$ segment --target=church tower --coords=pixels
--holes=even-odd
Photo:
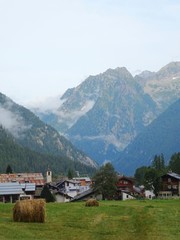
[[[52,171],[48,170],[47,169],[46,176],[46,183],[51,183],[52,181]]]

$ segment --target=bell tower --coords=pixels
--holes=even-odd
[[[47,169],[46,176],[46,183],[51,183],[52,181],[52,171],[48,170]]]

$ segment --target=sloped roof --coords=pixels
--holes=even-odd
[[[12,174],[0,174],[0,183],[10,182],[29,183],[34,183],[36,185],[44,185],[45,181],[43,176],[42,173],[14,173]]]
[[[24,193],[20,184],[16,182],[11,182],[9,183],[0,183],[0,195],[19,195]]]
[[[35,187],[35,183],[24,183],[20,184],[23,190],[24,189],[26,192],[31,191],[35,191],[36,185]]]
[[[179,180],[180,180],[180,175],[176,173],[172,172],[168,172],[167,175],[175,178]]]
[[[118,175],[118,180],[122,180],[122,179],[131,181],[132,182],[136,181],[134,180],[136,179],[132,177],[128,177],[123,175]]]
[[[54,195],[55,194],[58,194],[66,197],[70,199],[74,198],[73,197],[69,195],[68,194],[63,192],[64,191],[58,190],[53,190]]]
[[[81,200],[83,198],[90,195],[91,194],[92,194],[96,191],[92,188],[88,189],[88,190],[81,193],[75,196],[72,200],[73,201]]]

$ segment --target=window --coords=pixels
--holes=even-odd
[[[168,189],[171,189],[171,185],[168,185]]]
[[[171,178],[168,178],[168,182],[171,182]]]

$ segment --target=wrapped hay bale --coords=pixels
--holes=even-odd
[[[89,207],[94,206],[99,206],[99,202],[95,199],[91,198],[92,199],[87,200],[85,204],[85,206]]]
[[[41,223],[45,222],[45,201],[42,199],[39,199],[35,200],[27,200],[17,201],[14,206],[13,211],[13,220],[16,222],[39,222]]]

